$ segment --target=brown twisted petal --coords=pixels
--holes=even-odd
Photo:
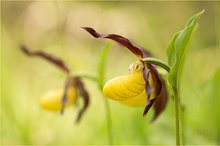
[[[74,80],[74,82],[75,88],[76,86],[79,92],[80,97],[81,97],[83,98],[83,102],[84,104],[82,108],[79,112],[76,120],[77,123],[80,122],[82,116],[88,107],[89,105],[90,100],[89,99],[89,95],[86,89],[85,88],[83,83],[79,77],[75,77]]]
[[[119,35],[113,34],[103,34],[96,32],[93,28],[87,27],[81,27],[84,29],[92,35],[93,37],[98,38],[105,38],[113,40],[126,47],[127,48],[140,59],[143,58],[143,54],[140,48],[138,47],[134,44],[128,39]]]
[[[145,83],[145,90],[148,98],[149,98],[153,90],[152,86],[151,88],[148,78],[149,79],[150,70],[147,68],[145,63],[141,60],[141,62],[142,62],[144,67],[143,70],[143,75]]]
[[[166,86],[166,84],[163,78],[160,79],[161,83],[161,92],[158,97],[157,99],[153,99],[150,101],[148,101],[148,105],[149,104],[147,108],[145,110],[146,114],[150,108],[153,104],[155,102],[154,106],[153,107],[154,111],[154,115],[151,121],[152,122],[154,122],[161,113],[165,108],[167,104],[168,100],[168,94]],[[141,49],[141,50],[143,54],[144,58],[147,57],[151,57],[153,56],[150,52],[143,49]]]
[[[160,94],[162,86],[161,83],[161,81],[160,81],[158,73],[154,66],[150,64],[147,64],[147,67],[150,71],[154,85],[153,89],[154,91],[155,96],[151,99],[150,98],[147,99],[147,103],[144,110],[143,116],[147,116],[146,115],[153,104]],[[145,89],[147,93],[147,90],[150,90],[150,92],[148,96],[149,98],[150,96],[152,92],[152,87],[147,87],[150,86],[148,82],[148,79],[149,73],[147,74],[144,70],[143,75],[144,73],[144,77],[146,84],[146,89]]]
[[[22,45],[20,48],[26,55],[31,56],[37,56],[42,58],[55,65],[67,73],[70,73],[70,70],[64,62],[59,58],[45,52],[41,51],[33,51],[26,47],[27,46]]]
[[[158,97],[155,102],[154,107],[153,105],[154,111],[154,115],[151,121],[152,121],[152,122],[156,120],[157,118],[165,108],[167,104],[168,100],[168,94],[165,82],[162,78],[161,80],[162,86],[160,95]]]
[[[69,87],[72,86],[71,81],[71,80],[69,77],[65,83],[64,87],[64,91],[62,99],[62,105],[60,113],[63,114],[64,113],[64,109],[65,105],[68,101],[67,100],[67,92]]]

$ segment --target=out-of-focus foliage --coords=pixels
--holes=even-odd
[[[206,10],[193,37],[183,73],[181,87],[182,103],[186,105],[185,116],[186,144],[217,144],[219,137],[219,122],[216,117],[219,117],[219,85],[219,79],[214,75],[219,64],[218,60],[220,52],[217,43],[219,36],[217,8],[218,2],[201,2],[197,1],[189,2],[95,2],[28,1],[24,2],[14,1],[1,1],[1,136],[2,144],[61,144],[107,144],[107,130],[103,97],[95,83],[85,80],[85,85],[90,92],[91,102],[89,109],[85,114],[80,124],[75,125],[74,121],[77,113],[76,108],[66,110],[64,116],[57,113],[51,113],[44,110],[39,106],[39,97],[48,90],[62,86],[65,75],[53,66],[38,59],[26,57],[19,49],[20,43],[25,44],[36,50],[40,49],[58,56],[68,63],[74,73],[88,73],[92,75],[97,75],[97,70],[100,50],[106,42],[94,39],[85,32],[79,26],[90,26],[101,32],[121,34],[132,40],[143,47],[148,49],[160,59],[166,60],[166,46],[175,33],[183,27],[187,19],[194,14],[204,9]],[[146,118],[141,117],[143,108],[131,108],[109,100],[112,109],[114,144],[175,144],[174,109],[174,102],[170,100],[164,113],[152,124],[148,123],[154,114],[150,112]],[[106,67],[106,79],[125,74],[128,66],[137,59],[125,49],[119,49],[118,45],[114,43],[109,51]]]

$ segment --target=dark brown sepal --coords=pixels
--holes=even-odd
[[[26,47],[27,46],[22,45],[20,48],[25,54],[29,56],[33,56],[33,57],[35,56],[40,57],[51,63],[55,65],[67,73],[70,73],[70,70],[64,62],[59,58],[45,52],[41,51],[33,51]]]
[[[154,107],[153,105],[154,111],[154,115],[151,121],[152,122],[154,122],[157,118],[164,110],[166,107],[168,100],[168,93],[165,82],[162,78],[161,80],[162,86],[160,95],[158,97],[155,102]]]
[[[151,94],[153,90],[152,86],[151,88],[148,78],[149,80],[150,70],[146,67],[146,63],[145,65],[144,61],[141,60],[142,63],[144,67],[143,70],[143,75],[145,82],[145,91],[147,96],[145,97],[150,97]]]
[[[149,99],[148,98],[147,103],[144,110],[143,116],[146,116],[149,110],[152,106],[156,99],[157,98],[152,98],[154,99]]]
[[[158,73],[154,66],[150,64],[147,64],[147,67],[150,71],[150,75],[151,73],[153,83],[153,87],[150,88],[153,88],[153,91],[155,95],[154,96],[151,100],[150,97],[152,93],[152,91],[149,93],[148,94],[147,104],[146,104],[143,114],[143,116],[146,116],[149,110],[152,106],[155,101],[160,94],[162,86],[161,83],[161,81],[160,81]],[[146,85],[147,86],[150,86],[146,84],[149,84],[149,81],[147,80],[149,77],[145,79]],[[147,90],[147,87],[146,88],[145,90]],[[145,74],[144,71],[143,74]]]
[[[60,114],[61,112],[61,116],[64,112],[65,104],[68,102],[67,99],[68,101],[67,94],[68,89],[71,85],[71,80],[69,77],[65,83],[64,87],[64,91],[61,103],[62,104]]]
[[[87,91],[84,86],[83,82],[81,81],[80,77],[75,77],[74,80],[75,87],[78,89],[79,95],[81,98],[82,96],[83,102],[84,103],[82,109],[79,111],[76,121],[78,124],[80,121],[82,116],[88,107],[89,105],[90,100],[89,99],[89,95]]]
[[[137,46],[128,39],[119,35],[113,34],[103,34],[96,32],[93,28],[87,27],[81,27],[84,29],[92,35],[93,37],[98,38],[105,38],[113,40],[126,47],[127,48],[140,59],[143,57],[142,51],[141,51],[140,47]]]

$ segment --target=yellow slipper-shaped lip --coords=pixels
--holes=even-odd
[[[59,88],[59,89],[49,91],[43,95],[40,99],[40,103],[41,107],[47,110],[54,111],[60,111],[62,106],[62,100],[64,92],[64,89],[63,88]],[[77,96],[76,89],[73,87],[69,87],[67,91],[67,103],[65,104],[65,108],[73,104]]]
[[[146,104],[147,94],[146,96],[145,89],[145,82],[143,76],[143,64],[139,61],[130,65],[129,70],[129,74],[113,78],[104,85],[103,92],[105,96],[111,99],[119,101],[124,104],[132,106],[141,106]]]

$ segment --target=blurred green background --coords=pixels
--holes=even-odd
[[[206,10],[199,22],[199,26],[192,39],[181,86],[181,98],[186,107],[185,116],[185,128],[186,144],[219,144],[219,68],[219,21],[219,2],[207,2],[203,1],[185,2],[166,1],[150,2],[94,2],[28,1],[24,2],[14,1],[1,1],[1,145],[30,144],[37,145],[56,144],[60,145],[69,144],[108,144],[106,118],[103,97],[96,84],[88,80],[84,80],[91,97],[91,104],[80,124],[73,124],[79,109],[75,107],[67,109],[61,117],[59,113],[52,113],[39,108],[39,97],[47,91],[63,85],[65,78],[65,74],[52,65],[38,58],[30,58],[24,55],[19,49],[20,44],[24,44],[34,50],[43,50],[60,57],[70,66],[74,73],[85,73],[93,75],[97,75],[98,56],[106,41],[92,38],[89,34],[80,28],[80,26],[90,26],[103,33],[116,33],[131,39],[137,44],[151,51],[158,58],[167,61],[166,46],[176,32],[182,29],[186,21],[194,14],[204,9]],[[143,108],[131,108],[114,101],[109,100],[111,109],[114,144],[152,144],[175,144],[174,101],[170,98],[166,109],[154,123],[149,123],[153,113],[152,109],[146,118],[142,117]],[[108,54],[106,70],[106,80],[128,73],[128,65],[137,60],[129,51],[114,42]]]

